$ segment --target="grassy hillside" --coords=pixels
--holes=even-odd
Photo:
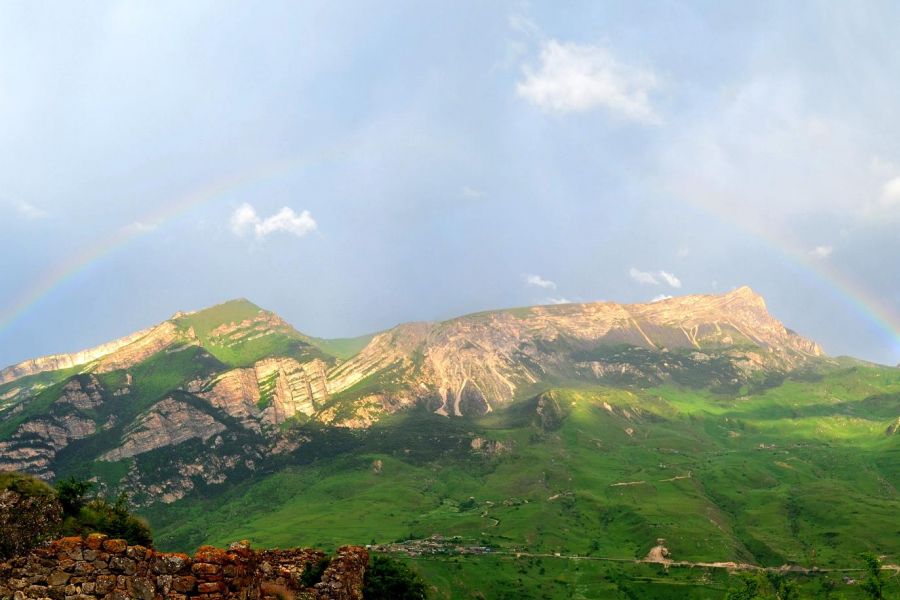
[[[233,367],[249,366],[259,359],[274,356],[286,356],[304,360],[319,358],[331,363],[337,355],[330,352],[325,345],[315,345],[305,336],[273,314],[244,299],[227,302],[193,313],[180,316],[175,321],[183,331],[192,330],[204,348],[224,364]],[[336,348],[340,349],[346,346],[343,340],[337,340]]]
[[[673,585],[698,597],[719,597],[728,582],[716,573],[661,574],[656,566],[633,564],[662,539],[676,561],[735,561],[775,567],[786,563],[825,568],[858,567],[858,553],[871,550],[894,564],[900,559],[900,494],[900,436],[886,433],[900,414],[900,370],[849,364],[824,375],[793,379],[753,395],[737,397],[675,386],[638,390],[608,388],[556,389],[483,418],[451,420],[418,411],[392,417],[365,433],[311,428],[302,432],[311,439],[274,471],[220,492],[214,490],[148,512],[161,548],[186,550],[205,542],[220,544],[245,537],[259,544],[286,546],[308,544],[330,547],[349,542],[382,543],[440,535],[461,537],[461,544],[490,546],[493,558],[448,556],[413,562],[434,582],[453,582],[453,598],[502,589],[545,589],[551,598],[577,597],[578,589],[623,591],[642,578],[647,579],[638,597],[665,597]],[[548,587],[526,582],[560,581]]]

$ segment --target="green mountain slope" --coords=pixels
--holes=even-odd
[[[450,422],[422,411],[407,413],[355,434],[308,430],[313,449],[267,475],[256,476],[229,490],[148,511],[162,546],[181,549],[240,538],[276,545],[313,544],[333,546],[352,540],[382,544],[440,536],[462,536],[451,545],[490,546],[494,559],[444,556],[441,565],[417,559],[413,565],[437,578],[456,572],[452,562],[462,560],[471,574],[454,582],[452,597],[467,598],[479,590],[504,588],[522,563],[515,555],[540,557],[544,569],[558,569],[566,556],[625,560],[628,581],[650,566],[633,565],[662,540],[672,559],[695,562],[738,562],[773,567],[789,564],[826,569],[854,567],[860,552],[872,551],[895,563],[900,555],[897,515],[900,510],[900,437],[888,433],[900,410],[900,371],[854,364],[836,369],[815,380],[790,380],[754,396],[733,398],[671,386],[640,390],[605,388],[553,390],[492,416]],[[679,597],[701,577],[674,576],[677,594],[664,585],[659,597]],[[551,597],[570,597],[577,582],[560,583]],[[540,580],[536,565],[530,577]]]

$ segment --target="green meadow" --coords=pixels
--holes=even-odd
[[[204,543],[223,544],[239,539],[275,546],[315,545],[330,548],[347,543],[381,544],[440,536],[459,536],[459,544],[490,547],[488,556],[448,554],[404,558],[434,586],[434,598],[720,598],[737,580],[724,569],[638,563],[661,539],[672,560],[696,563],[733,562],[768,567],[795,565],[823,572],[793,577],[805,597],[861,597],[859,587],[845,583],[861,567],[860,552],[874,552],[887,564],[900,563],[900,436],[889,432],[900,414],[900,370],[847,362],[817,374],[808,374],[753,393],[723,394],[676,385],[647,389],[560,387],[549,389],[481,418],[446,419],[420,409],[393,416],[362,432],[298,425],[308,442],[263,473],[257,473],[226,489],[211,486],[176,503],[147,510],[160,548],[186,551]],[[891,592],[900,596],[900,586],[893,570],[887,573]]]

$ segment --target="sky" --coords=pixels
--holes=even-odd
[[[443,319],[483,309],[561,302],[644,302],[679,294],[721,293],[746,284],[764,296],[771,312],[790,328],[821,343],[827,352],[892,364],[900,362],[900,70],[900,4],[893,2],[425,2],[22,2],[0,4],[0,364],[88,347],[164,320],[172,314],[243,296],[277,313],[307,334],[325,337],[357,336],[407,321]]]

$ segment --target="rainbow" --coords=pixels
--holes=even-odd
[[[895,307],[873,293],[849,274],[838,269],[829,261],[815,259],[810,254],[810,249],[799,246],[788,236],[778,236],[773,229],[753,226],[742,221],[724,209],[724,203],[720,200],[726,195],[719,191],[706,189],[702,185],[693,189],[694,193],[680,193],[676,189],[674,195],[683,203],[691,206],[721,222],[736,228],[761,241],[789,264],[794,265],[814,279],[817,285],[840,301],[865,322],[886,341],[894,355],[900,359],[900,307]]]
[[[237,174],[221,178],[173,199],[152,210],[130,225],[122,227],[86,246],[80,251],[68,257],[47,271],[0,312],[0,335],[58,288],[89,267],[132,241],[170,221],[174,220],[198,206],[222,197],[249,184],[286,172],[292,169],[326,160],[334,155],[334,149],[317,154],[315,159],[302,155],[265,163]]]
[[[149,231],[177,218],[198,206],[222,197],[249,184],[271,177],[292,169],[327,159],[334,152],[323,152],[313,159],[304,156],[288,158],[265,164],[238,174],[222,178],[163,204],[157,209],[148,213],[133,225],[120,228],[68,258],[46,272],[0,313],[0,335],[60,286],[93,264]],[[787,261],[813,276],[821,287],[827,290],[882,335],[896,355],[900,356],[900,315],[894,307],[872,293],[849,275],[833,267],[828,261],[811,259],[808,251],[763,229],[750,227],[725,211],[712,194],[712,201],[697,200],[698,194],[676,194],[674,195],[685,203],[762,241]],[[699,194],[700,198],[710,198],[711,194]]]

